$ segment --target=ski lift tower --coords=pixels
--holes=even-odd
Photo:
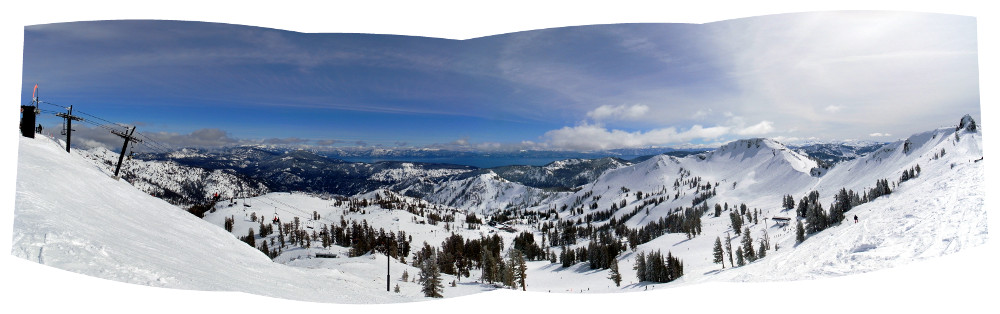
[[[115,170],[114,177],[116,180],[119,178],[119,174],[122,162],[125,155],[126,149],[130,142],[137,143],[141,143],[142,140],[133,137],[135,126],[133,126],[127,133],[115,130],[112,130],[111,133],[120,137],[124,138],[124,142]]]

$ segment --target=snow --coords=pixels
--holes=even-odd
[[[89,162],[66,153],[51,140],[41,137],[34,139],[20,138],[12,252],[14,256],[49,266],[100,278],[148,286],[199,290],[242,291],[260,295],[297,300],[344,303],[375,303],[400,302],[423,299],[413,293],[402,294],[386,293],[384,287],[384,274],[379,268],[350,274],[333,269],[293,267],[276,263],[223,230],[176,207],[137,190],[126,182],[111,179]],[[378,264],[377,258],[370,263]]]
[[[633,269],[635,253],[630,251],[618,256],[623,283],[617,288],[608,278],[609,270],[591,270],[584,262],[566,269],[546,261],[529,262],[527,290],[536,292],[595,293],[655,290],[723,282],[765,282],[852,276],[909,265],[977,248],[988,241],[981,134],[969,131],[945,128],[913,135],[906,140],[888,144],[875,153],[840,164],[817,177],[811,170],[815,163],[767,138],[736,141],[710,153],[682,158],[658,156],[635,165],[613,169],[577,192],[545,193],[505,181],[492,173],[444,183],[426,200],[403,197],[385,189],[353,197],[370,199],[391,194],[411,203],[449,201],[444,210],[453,212],[461,222],[466,212],[485,212],[512,206],[543,211],[560,204],[589,207],[590,199],[577,200],[585,193],[592,192],[601,210],[625,199],[625,212],[639,204],[634,192],[657,193],[663,188],[671,199],[626,222],[633,228],[669,214],[673,207],[690,206],[695,191],[685,186],[673,188],[673,180],[700,177],[719,191],[709,204],[728,202],[731,207],[741,203],[762,211],[762,217],[794,216],[778,207],[781,195],[790,194],[798,199],[812,189],[821,192],[821,203],[828,209],[835,191],[846,187],[860,193],[879,179],[897,180],[901,171],[920,163],[921,175],[896,187],[892,194],[854,208],[846,215],[862,217],[859,224],[848,221],[809,237],[804,243],[796,245],[791,227],[781,228],[766,220],[748,225],[755,240],[765,231],[780,249],[769,251],[767,257],[740,268],[725,267],[710,262],[714,238],[732,234],[735,247],[742,238],[730,230],[728,212],[719,217],[703,216],[704,232],[691,240],[682,234],[667,234],[639,246],[638,251],[669,251],[685,263],[685,275],[672,283],[637,282]],[[297,215],[307,224],[333,223],[342,216],[389,230],[403,230],[414,237],[414,248],[425,242],[438,246],[448,232],[442,226],[412,223],[415,216],[405,211],[366,207],[364,213],[350,213],[332,201],[302,193],[271,193],[245,200],[252,207],[220,205],[203,220],[141,192],[125,182],[115,181],[93,164],[65,153],[51,139],[21,139],[12,254],[19,258],[91,276],[135,284],[186,289],[240,291],[286,299],[344,303],[385,303],[423,300],[415,283],[400,283],[402,294],[384,294],[385,256],[379,254],[327,259],[311,257],[320,251],[346,256],[346,247],[291,249],[272,261],[235,238],[259,224],[249,221],[250,212],[268,218],[276,214],[284,220]],[[445,286],[446,297],[470,295],[494,289],[464,278],[455,288]],[[480,230],[451,229],[467,238],[497,232],[509,242],[514,235],[484,225]],[[415,278],[417,269],[391,260],[391,278],[399,278],[404,269]],[[238,217],[232,234],[221,229],[224,217]],[[319,222],[306,222],[313,210],[323,217]],[[532,230],[530,225],[514,225],[519,230]],[[948,153],[934,158],[942,148]]]
[[[184,195],[193,200],[198,201],[209,199],[216,192],[223,198],[230,198],[235,197],[240,193],[255,195],[267,192],[267,187],[260,183],[252,183],[242,179],[231,171],[215,170],[210,171],[200,168],[182,166],[173,161],[162,161],[131,159],[124,159],[120,171],[120,177],[129,180],[132,185],[148,194],[159,196],[167,194]],[[72,149],[71,153],[82,157],[91,161],[108,176],[113,176],[119,154],[99,146],[88,149]],[[199,192],[199,186],[204,195],[190,195]],[[192,150],[184,149],[189,155],[193,156]]]
[[[456,208],[444,207],[441,212],[456,215],[455,222],[450,224],[450,231],[444,228],[444,221],[434,225],[423,223],[413,223],[413,218],[426,223],[426,218],[414,215],[404,210],[393,210],[383,209],[376,205],[364,207],[364,213],[348,211],[347,205],[335,206],[335,200],[327,200],[304,193],[273,192],[261,196],[236,201],[234,206],[229,207],[227,202],[217,203],[215,212],[206,213],[204,220],[220,228],[227,217],[234,217],[233,237],[246,236],[248,229],[254,229],[255,234],[259,234],[259,223],[251,221],[251,213],[270,222],[276,214],[284,224],[292,221],[297,216],[307,231],[320,230],[323,225],[338,225],[342,216],[349,224],[352,220],[358,222],[365,221],[376,230],[382,227],[386,232],[403,230],[413,239],[410,245],[416,250],[425,242],[437,247],[452,233],[460,234],[467,239],[471,237],[478,238],[482,234],[496,232],[496,228],[482,225],[480,229],[471,230],[464,228],[465,214]],[[311,248],[305,249],[296,256],[289,255],[287,251],[275,260],[279,262],[287,262],[303,256],[315,255],[317,253],[335,253],[341,256],[347,256],[347,248],[334,246],[329,250],[321,249],[317,243]],[[374,201],[376,192],[384,196],[391,194],[410,204],[431,204],[425,201],[402,196],[388,190],[380,190],[356,196]],[[321,216],[316,221],[311,218],[314,211]],[[415,275],[414,269],[409,274]],[[247,207],[242,204],[251,205]]]
[[[537,205],[560,193],[549,192],[539,189],[508,181],[493,172],[489,172],[464,179],[454,179],[448,180],[436,186],[431,194],[424,197],[429,201],[436,203],[464,209],[480,214],[484,216],[503,209],[524,208]]]
[[[402,163],[400,168],[393,168],[381,170],[381,171],[372,175],[370,179],[375,181],[396,182],[402,181],[409,178],[421,178],[425,180],[464,173],[471,171],[466,169],[423,169],[422,167],[418,167],[412,163]]]
[[[691,171],[691,177],[701,177],[711,182],[722,181],[717,196],[708,199],[710,207],[727,201],[731,208],[743,202],[751,209],[761,209],[762,218],[795,215],[779,208],[781,195],[790,194],[798,200],[812,190],[820,191],[820,203],[828,210],[836,190],[847,188],[862,193],[879,179],[898,181],[902,171],[919,164],[923,170],[919,176],[894,188],[893,193],[857,207],[846,213],[848,217],[860,216],[860,223],[848,221],[814,235],[796,247],[794,239],[794,225],[781,228],[766,220],[749,225],[755,248],[764,231],[780,249],[769,251],[767,257],[743,267],[721,269],[721,265],[711,263],[712,247],[717,236],[724,241],[727,233],[733,236],[734,251],[742,238],[731,229],[727,211],[717,218],[709,215],[702,217],[703,233],[691,240],[682,234],[667,234],[639,246],[640,251],[669,251],[685,263],[685,275],[677,281],[655,286],[674,287],[714,281],[759,282],[827,278],[882,270],[942,256],[983,245],[988,239],[983,166],[981,133],[963,130],[956,136],[953,127],[915,134],[906,140],[890,143],[875,153],[837,165],[820,177],[811,176],[808,166],[816,164],[775,142],[764,139],[740,140],[705,155],[680,158],[658,156],[636,165],[612,170],[578,192],[564,196],[553,202],[574,205],[576,198],[589,191],[600,196],[599,210],[606,210],[611,204],[626,200],[628,204],[618,215],[638,205],[633,191],[656,192],[666,185],[668,195],[674,194],[671,185],[681,169]],[[619,256],[624,286],[615,288],[608,279],[609,270],[594,271],[581,264],[566,269],[542,263],[533,267],[528,278],[548,278],[528,285],[529,290],[612,292],[646,290],[652,283],[635,284],[634,254],[627,252]],[[626,223],[636,228],[668,214],[673,207],[691,206],[692,192],[681,187],[680,192],[688,195],[649,207],[649,215],[638,214]],[[947,152],[943,157],[933,158],[942,148]],[[619,187],[626,187],[633,192],[623,194]],[[902,149],[906,141],[910,142],[908,152]],[[547,205],[534,210],[547,210]],[[584,214],[591,212],[586,205]]]

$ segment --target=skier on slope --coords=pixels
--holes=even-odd
[[[854,219],[855,223],[858,223],[858,216],[856,215],[855,214]]]

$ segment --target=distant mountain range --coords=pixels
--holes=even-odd
[[[226,197],[247,197],[271,191],[297,191],[333,195],[353,195],[385,188],[404,192],[407,196],[424,197],[436,193],[443,182],[462,182],[488,175],[543,192],[567,191],[592,182],[606,171],[639,163],[659,155],[681,157],[708,153],[712,150],[657,148],[620,149],[597,152],[524,151],[508,152],[469,152],[427,149],[391,149],[369,148],[335,149],[320,151],[294,150],[273,146],[239,146],[213,149],[186,148],[164,154],[143,153],[135,156],[142,166],[126,166],[122,172],[125,179],[144,182],[151,194],[160,195],[174,203],[189,204],[204,199],[216,192]],[[857,158],[878,149],[885,143],[854,144],[850,143],[813,143],[787,147],[816,161],[818,167],[827,168],[837,163]],[[351,162],[340,158],[424,160],[446,159],[465,160],[487,159],[502,160],[542,160],[573,156],[549,162],[543,165],[510,165],[482,168],[473,166],[434,162],[393,161]],[[185,183],[163,181],[157,173],[166,172],[175,173],[201,171]],[[97,151],[90,153],[106,165],[115,159],[114,152]],[[464,196],[457,192],[443,201],[455,203]],[[207,186],[197,182],[211,182]],[[215,179],[207,180],[210,173]]]
[[[824,166],[828,167],[841,162],[851,160],[860,157],[877,150],[887,143],[812,143],[803,145],[789,145],[789,148],[793,149],[818,161]]]

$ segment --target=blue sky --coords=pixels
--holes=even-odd
[[[194,22],[142,21],[79,22],[26,26],[21,103],[29,103],[34,83],[40,86],[42,100],[75,108],[111,121],[139,125],[138,130],[164,144],[213,146],[240,143],[276,143],[325,146],[442,147],[465,149],[555,149],[584,150],[656,146],[714,146],[737,138],[770,137],[785,141],[856,139],[885,141],[953,123],[966,113],[980,119],[975,18],[949,15],[876,12],[829,12],[775,15],[701,24],[623,24],[557,28],[497,35],[460,41],[420,37],[355,34],[308,34],[246,26]],[[118,142],[103,129],[89,130],[83,124],[76,129],[96,142]],[[60,120],[47,117],[43,122],[56,126]]]

